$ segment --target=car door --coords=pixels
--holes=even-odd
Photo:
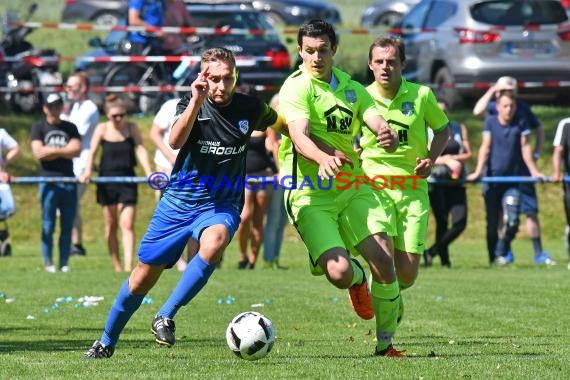
[[[425,43],[425,38],[422,32],[425,18],[428,13],[431,6],[431,1],[422,1],[417,5],[403,18],[401,23],[396,28],[404,42],[406,50],[406,64],[403,75],[409,80],[418,81],[420,77],[419,73],[420,63],[420,52],[421,48]]]

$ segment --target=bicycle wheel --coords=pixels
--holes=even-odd
[[[158,86],[162,83],[163,79],[155,66],[147,65],[139,63],[131,64],[117,64],[110,69],[105,77],[104,86],[109,87],[119,87],[132,86],[139,87]],[[162,102],[162,93],[154,91],[131,91],[125,93],[127,99],[131,104],[132,111],[148,114],[156,111]]]

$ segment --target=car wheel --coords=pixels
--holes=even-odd
[[[99,13],[91,20],[97,25],[106,25],[113,26],[117,25],[121,17],[118,13],[112,12],[102,12],[104,13]]]
[[[449,108],[453,109],[457,107],[462,103],[462,99],[457,90],[454,86],[455,84],[455,80],[453,76],[447,67],[441,67],[436,73],[433,82],[437,87],[435,90],[438,99],[444,101]]]
[[[397,12],[387,12],[383,14],[375,21],[374,26],[388,26],[386,27],[392,26],[398,22],[402,19],[402,14],[401,14]]]
[[[284,18],[280,15],[274,12],[267,12],[266,15],[267,18],[270,23],[274,26],[281,25],[285,25],[285,21]]]

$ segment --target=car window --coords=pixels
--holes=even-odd
[[[244,35],[218,35],[213,38],[226,41],[236,39],[241,40],[245,39],[250,40],[264,40],[274,42],[279,42],[278,35],[262,14],[251,12],[238,12],[234,13],[218,12],[193,12],[192,17],[196,27],[212,28],[254,29],[264,30],[268,32],[261,35],[248,34]]]
[[[423,23],[427,13],[428,13],[430,6],[430,2],[424,0],[411,10],[402,20],[401,27],[406,29],[415,28],[419,28],[423,27]]]
[[[432,6],[427,15],[426,22],[424,26],[426,28],[437,28],[443,23],[455,14],[457,8],[456,4],[444,1],[435,1]]]
[[[559,1],[551,0],[528,0],[524,1],[516,0],[499,0],[477,3],[471,7],[471,14],[474,20],[489,24],[505,26],[509,26],[535,24],[558,24],[569,19]]]

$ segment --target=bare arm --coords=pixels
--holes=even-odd
[[[90,149],[87,156],[86,161],[85,168],[80,178],[80,182],[84,183],[88,183],[92,175],[93,163],[97,152],[102,141],[106,126],[105,123],[100,123],[102,124],[97,125],[94,131],[90,144]]]
[[[535,163],[533,156],[531,145],[530,145],[528,136],[524,135],[526,136],[521,136],[521,144],[522,156],[525,163],[530,172],[531,176],[540,178],[544,180],[545,177],[538,169]]]
[[[20,149],[19,145],[18,145],[13,148],[9,150],[4,160],[4,167],[5,167],[20,153]]]
[[[424,178],[428,178],[431,173],[432,168],[437,159],[447,144],[449,139],[450,133],[449,127],[447,126],[440,131],[434,132],[434,136],[428,152],[428,156],[424,159],[416,158],[415,174],[420,175]]]
[[[562,146],[555,146],[554,149],[552,157],[552,166],[553,170],[552,175],[552,181],[554,182],[558,182],[562,181],[563,177],[563,172],[562,174],[561,166],[562,156],[564,151]]]
[[[491,86],[486,92],[484,95],[482,95],[476,103],[472,111],[475,116],[480,116],[484,115],[484,114],[487,109],[488,105],[496,91],[497,91],[496,86]]]
[[[200,108],[206,98],[209,87],[207,80],[208,76],[208,68],[206,67],[204,71],[201,72],[191,86],[192,96],[187,107],[173,125],[169,139],[169,143],[172,149],[180,149],[187,140],[191,132]]]
[[[533,157],[536,159],[534,160],[538,159],[544,145],[545,135],[544,129],[542,125],[539,125],[536,129],[536,142],[535,147],[533,153]]]
[[[60,158],[66,158],[71,159],[71,158],[79,156],[81,149],[81,140],[77,138],[73,138],[69,140],[67,145],[62,148],[45,146],[42,140],[33,140],[31,143],[32,152],[35,158],[39,160],[48,161],[54,160]]]
[[[383,117],[379,116],[373,116],[368,118],[365,122],[368,128],[377,136],[377,140],[380,145],[384,148],[386,152],[391,153],[395,151],[398,148],[399,144],[398,134],[390,127]]]
[[[479,149],[477,162],[475,170],[467,177],[467,181],[474,181],[478,179],[482,176],[483,170],[488,160],[489,155],[490,151],[491,141],[491,137],[490,133],[483,133],[482,137],[482,141],[481,145]]]
[[[141,133],[138,127],[135,124],[132,129],[132,133],[133,139],[135,143],[135,152],[136,156],[146,175],[148,178],[152,173],[152,171],[149,158],[148,153],[146,149],[143,144],[143,141]]]

